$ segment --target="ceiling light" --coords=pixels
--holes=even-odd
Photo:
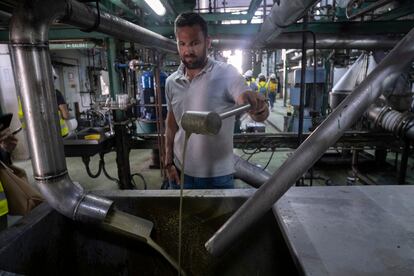
[[[150,7],[156,14],[160,16],[164,16],[166,12],[166,10],[162,3],[161,4],[160,0],[145,0],[146,4],[150,6]]]

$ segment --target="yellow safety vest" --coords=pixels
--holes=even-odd
[[[62,118],[61,113],[62,112],[58,111],[60,120],[61,136],[64,137],[67,135],[68,135],[69,131],[68,127],[64,119]]]
[[[69,130],[65,121],[62,117],[60,111],[59,112],[58,110],[60,122],[59,120],[61,131],[61,136],[63,137],[69,134]],[[23,129],[25,129],[26,128],[22,106],[20,99],[20,97],[18,97],[18,116],[21,123]]]
[[[7,200],[5,194],[1,181],[0,182],[0,216],[4,216],[4,215],[8,214],[9,211],[8,206]]]
[[[267,96],[267,83],[264,81],[260,81],[258,84],[258,92],[263,95],[266,96]]]
[[[21,123],[22,128],[25,129],[26,127],[26,125],[24,119],[24,115],[21,102],[20,97],[19,95],[18,97],[18,116]]]
[[[268,89],[269,93],[277,93],[277,89],[278,83],[276,82],[269,81],[268,84]]]

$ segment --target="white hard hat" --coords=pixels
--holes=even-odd
[[[270,75],[270,79],[276,79],[276,75],[274,73]]]
[[[247,70],[244,75],[246,77],[252,77],[253,75],[253,74],[252,70]]]
[[[265,75],[262,73],[261,72],[258,76],[259,80],[261,78],[265,78]]]

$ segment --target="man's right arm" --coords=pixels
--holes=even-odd
[[[169,181],[174,181],[178,184],[180,184],[179,176],[177,170],[174,165],[173,161],[174,157],[174,140],[176,133],[178,130],[178,125],[175,118],[173,111],[168,111],[166,120],[165,141],[165,157],[164,164],[167,175]]]

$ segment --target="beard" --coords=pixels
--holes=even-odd
[[[206,54],[203,54],[205,55],[199,57],[195,55],[188,55],[181,58],[181,60],[187,69],[200,69],[204,67],[206,60]],[[188,60],[188,58],[191,58],[191,61]]]

